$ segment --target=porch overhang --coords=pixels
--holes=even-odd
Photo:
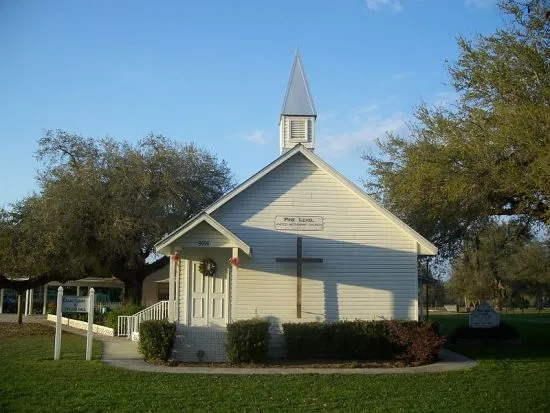
[[[191,234],[194,229],[198,229],[201,224],[207,224],[217,236],[211,246],[210,242],[211,235],[206,235],[204,240],[197,241],[197,245],[191,245],[194,247],[211,247],[215,246],[231,248],[238,248],[247,255],[251,257],[251,248],[234,234],[213,218],[208,214],[204,212],[186,223],[154,245],[156,252],[166,255],[170,255],[174,253],[178,246],[183,245],[186,235]],[[219,239],[220,235],[225,241],[223,245],[219,245]]]

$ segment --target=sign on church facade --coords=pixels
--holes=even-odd
[[[291,230],[314,231],[319,231],[323,230],[323,226],[324,222],[323,217],[317,216],[275,216],[275,229],[284,230]]]

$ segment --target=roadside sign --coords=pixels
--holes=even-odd
[[[88,297],[82,296],[64,296],[63,301],[62,312],[80,312],[84,313],[88,312]]]

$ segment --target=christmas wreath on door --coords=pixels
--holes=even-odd
[[[199,266],[199,270],[203,275],[208,276],[213,276],[216,272],[217,266],[214,260],[210,258],[206,258],[204,259],[203,259]]]

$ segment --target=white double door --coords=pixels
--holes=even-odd
[[[228,289],[228,277],[226,268],[218,268],[216,272],[213,276],[206,276],[199,271],[200,262],[192,260],[189,275],[189,313],[190,325],[195,326],[221,326],[225,327],[227,323],[228,301],[227,293]]]

